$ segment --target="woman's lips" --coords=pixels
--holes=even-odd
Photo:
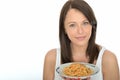
[[[85,36],[79,36],[81,37],[76,37],[76,39],[81,41],[85,39]]]

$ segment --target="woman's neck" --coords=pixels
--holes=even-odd
[[[72,55],[73,61],[82,62],[88,62],[89,60],[89,58],[86,54],[87,45],[85,46],[81,46],[73,45],[71,44]]]
[[[87,45],[81,46],[71,44],[71,48],[73,56],[75,54],[79,54],[84,55],[82,54],[86,55]]]

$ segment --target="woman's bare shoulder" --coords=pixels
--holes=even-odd
[[[45,58],[47,61],[55,61],[56,57],[56,49],[52,49],[50,50],[46,53]]]
[[[103,55],[103,62],[112,62],[117,60],[116,55],[112,52],[108,50],[105,50],[104,54]]]
[[[52,49],[48,51],[45,56],[44,65],[43,76],[43,80],[53,80],[54,78],[54,72],[56,59],[56,49]]]
[[[106,80],[118,80],[119,76],[119,70],[118,63],[116,55],[112,52],[108,50],[105,50],[105,51],[102,58],[102,66],[104,78]],[[115,74],[110,74],[113,73]]]

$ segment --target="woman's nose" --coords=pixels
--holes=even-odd
[[[77,32],[80,34],[84,32],[82,31],[84,31],[82,26],[79,26],[77,30]]]

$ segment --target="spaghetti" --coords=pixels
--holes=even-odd
[[[63,70],[64,74],[68,76],[77,77],[88,76],[92,74],[93,72],[93,70],[87,67],[83,64],[78,63],[74,63],[70,65],[69,66],[64,68]]]

